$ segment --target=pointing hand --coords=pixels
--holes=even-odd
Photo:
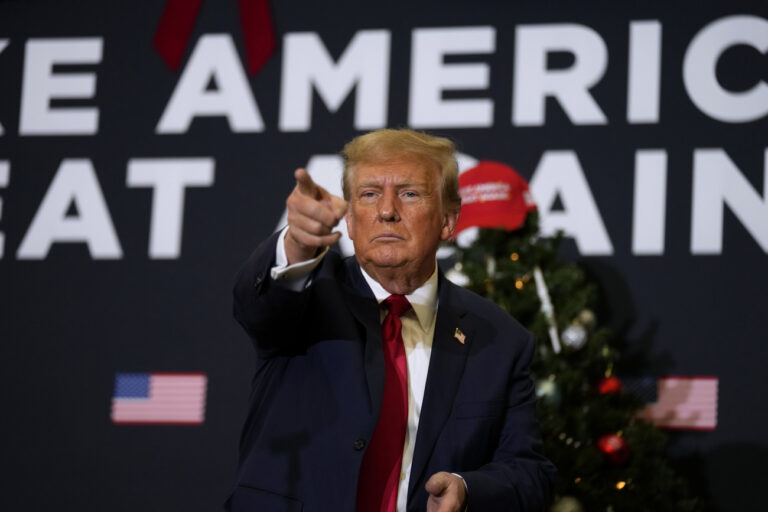
[[[347,203],[341,198],[331,194],[315,183],[309,175],[302,167],[295,171],[296,186],[286,201],[287,211],[288,231],[285,238],[285,248],[289,264],[305,261],[315,257],[320,249],[331,245],[339,239],[342,234],[331,232],[336,226],[346,213]]]

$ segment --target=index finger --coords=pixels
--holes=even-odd
[[[300,193],[315,198],[318,196],[318,187],[304,168],[299,168],[293,173]]]

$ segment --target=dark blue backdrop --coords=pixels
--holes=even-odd
[[[765,397],[768,222],[768,3],[755,1],[618,4],[611,2],[389,2],[385,3],[286,1],[271,3],[277,48],[260,72],[249,76],[237,2],[203,2],[177,72],[170,69],[151,45],[165,4],[0,0],[0,335],[5,483],[0,503],[3,510],[211,510],[221,506],[233,478],[239,430],[245,413],[253,352],[231,318],[230,289],[237,266],[278,224],[296,167],[312,164],[318,176],[334,178],[334,155],[348,139],[368,128],[411,125],[455,138],[466,157],[507,161],[531,182],[547,227],[569,227],[576,238],[564,247],[566,256],[582,261],[604,288],[606,309],[601,317],[650,360],[649,375],[716,375],[720,387],[718,425],[714,431],[674,433],[671,449],[719,511],[763,510],[765,504],[768,409]],[[115,375],[122,372],[202,372],[208,376],[205,422],[197,426],[129,426],[112,424],[110,412]],[[194,157],[201,170],[195,174],[186,160],[178,173],[167,164]],[[655,151],[652,164],[635,161],[644,149]],[[553,171],[543,164],[559,157]]]

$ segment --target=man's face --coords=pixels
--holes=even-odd
[[[354,170],[349,206],[346,217],[349,236],[353,240],[357,259],[363,268],[373,276],[382,271],[400,271],[410,278],[426,280],[434,269],[434,259],[440,241],[446,240],[451,236],[459,212],[442,212],[437,167],[402,159],[383,163],[357,165]]]

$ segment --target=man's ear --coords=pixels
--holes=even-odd
[[[344,219],[346,223],[347,229],[347,233],[350,240],[354,240],[353,235],[353,221],[352,217],[351,208],[348,208],[347,211],[344,216]]]
[[[459,214],[459,209],[454,211],[449,211],[443,214],[443,221],[440,236],[440,240],[443,241],[450,239],[455,229],[457,222]]]

